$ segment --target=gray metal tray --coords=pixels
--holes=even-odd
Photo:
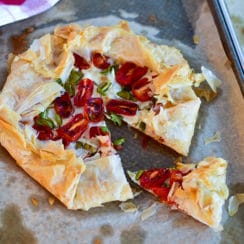
[[[238,34],[233,22],[231,15],[232,13],[228,11],[228,4],[232,4],[230,0],[228,3],[224,0],[215,0],[213,1],[209,1],[218,29],[223,41],[223,42],[226,52],[230,59],[233,63],[233,68],[237,76],[242,93],[244,96],[244,51],[241,47],[240,43],[240,39],[238,38]],[[237,2],[242,5],[242,9],[243,8],[244,2],[239,0]],[[244,20],[243,23],[244,25]]]
[[[210,104],[203,101],[192,144],[189,157],[183,159],[186,161],[197,161],[207,156],[221,156],[229,162],[227,181],[231,194],[244,191],[244,130],[244,116],[243,109],[244,105],[241,92],[232,70],[229,66],[213,21],[208,5],[206,1],[180,0],[143,1],[139,0],[108,0],[104,1],[94,0],[86,1],[72,0],[61,0],[56,6],[44,13],[23,21],[8,25],[0,28],[0,87],[4,84],[7,73],[7,54],[12,51],[11,40],[30,26],[34,26],[34,31],[26,36],[29,42],[52,30],[58,24],[77,22],[81,24],[110,25],[115,24],[122,19],[128,20],[130,25],[135,32],[146,35],[150,39],[159,43],[165,43],[179,47],[194,69],[199,70],[201,65],[211,68],[223,81],[218,97]],[[37,184],[18,167],[6,151],[0,146],[0,243],[103,243],[243,243],[243,230],[244,212],[243,206],[233,218],[228,218],[225,205],[223,216],[224,231],[216,232],[182,213],[170,211],[166,206],[156,203],[156,214],[144,221],[141,220],[141,211],[156,202],[150,195],[144,192],[133,201],[140,209],[135,213],[125,213],[120,210],[118,202],[105,204],[105,207],[93,209],[87,212],[67,210],[62,204],[57,201],[51,207],[48,202],[49,193]],[[171,166],[173,162],[179,155],[165,147],[159,145],[151,139],[145,151],[141,145],[142,135],[138,132],[138,138],[134,138],[136,131],[123,126],[118,128],[109,123],[114,138],[126,137],[125,149],[120,153],[125,169],[133,170],[152,167]],[[204,138],[212,136],[217,130],[221,132],[222,142],[204,145]],[[193,44],[193,36],[195,32],[199,37],[199,45]],[[38,199],[39,204],[36,208],[31,202],[32,197]]]

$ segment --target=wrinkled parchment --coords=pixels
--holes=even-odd
[[[2,33],[0,37],[1,48],[0,53],[0,80],[2,86],[6,76],[6,65],[7,55],[11,49],[9,39],[11,35],[18,33],[31,25],[35,26],[35,30],[28,38],[32,40],[52,30],[56,25],[75,21],[81,24],[93,24],[100,25],[117,23],[121,19],[128,19],[133,30],[157,42],[176,46],[181,49],[193,67],[199,71],[201,64],[213,70],[223,82],[217,98],[211,103],[203,103],[194,136],[189,157],[183,159],[187,162],[197,161],[207,156],[219,156],[225,158],[229,163],[227,180],[231,194],[244,191],[244,126],[243,100],[239,87],[220,41],[218,33],[206,1],[201,0],[167,1],[103,1],[95,0],[91,1],[63,0],[49,11],[34,18],[1,28]],[[223,216],[224,232],[215,232],[206,226],[179,212],[171,211],[165,206],[156,202],[154,198],[147,193],[142,193],[132,201],[137,206],[138,211],[130,213],[124,213],[120,208],[118,203],[108,203],[105,207],[93,209],[88,212],[68,210],[57,201],[51,207],[48,201],[50,195],[15,165],[14,161],[4,149],[0,147],[0,234],[10,229],[8,238],[18,235],[18,231],[25,231],[27,240],[36,240],[40,243],[91,243],[134,243],[241,243],[244,217],[243,207],[233,218],[228,217],[225,206]],[[126,137],[127,141],[121,155],[124,167],[130,170],[136,170],[140,168],[171,166],[178,155],[152,141],[149,142],[147,150],[143,149],[141,145],[142,135],[127,127],[117,128],[109,124],[113,134],[113,138]],[[204,145],[204,139],[213,135],[217,131],[221,131],[221,142],[212,143],[208,145]],[[142,211],[153,205],[156,213],[142,222],[141,216]],[[193,44],[193,35],[197,35],[199,39],[199,45]],[[17,219],[22,222],[16,226],[15,221],[11,222],[11,218]],[[33,206],[32,202],[33,198],[38,200],[38,206]]]

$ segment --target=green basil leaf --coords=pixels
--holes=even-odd
[[[39,117],[36,121],[36,124],[43,126],[47,126],[51,128],[52,129],[55,127],[53,121],[51,119],[47,118],[43,118]]]
[[[117,115],[113,113],[111,113],[110,116],[110,118],[115,125],[120,126],[122,125],[122,117],[119,115]]]
[[[98,85],[97,90],[98,93],[102,95],[106,95],[107,90],[109,89],[112,84],[110,81],[105,81],[107,82],[102,82],[102,83]]]
[[[125,143],[125,138],[118,138],[120,139],[117,139],[112,143],[116,146],[121,145]]]
[[[135,179],[138,180],[139,180],[142,175],[144,172],[144,170],[141,170],[137,171],[137,172],[135,176]]]

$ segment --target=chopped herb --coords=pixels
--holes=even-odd
[[[125,138],[121,138],[117,139],[113,142],[114,146],[118,146],[124,144],[125,142]]]
[[[63,86],[63,83],[61,79],[59,78],[54,81],[57,82],[59,85]]]
[[[109,132],[108,128],[105,126],[101,126],[101,131],[104,133]]]
[[[47,126],[51,128],[52,130],[54,128],[54,124],[52,120],[48,118],[44,118],[40,117],[36,120],[36,124],[43,126]]]
[[[67,84],[67,82],[77,85],[80,80],[83,76],[82,72],[74,70],[72,70],[68,79],[66,82]]]
[[[55,120],[57,124],[57,127],[60,127],[62,124],[62,117],[58,114],[56,112],[55,116]]]
[[[78,149],[83,148],[83,143],[79,141],[77,141],[75,145],[75,149]]]
[[[100,72],[101,74],[106,75],[112,71],[113,67],[112,65],[110,66],[106,69]]]
[[[122,125],[122,117],[119,115],[117,115],[113,113],[111,113],[110,116],[110,118],[115,125],[120,126]]]
[[[145,131],[146,128],[146,124],[142,121],[140,121],[139,126],[139,128],[143,131]]]
[[[137,171],[137,172],[135,176],[135,179],[138,180],[139,180],[142,175],[144,172],[144,170],[141,170]]]
[[[82,148],[86,150],[91,154],[95,154],[97,152],[97,148],[87,143],[84,143],[80,141],[77,141],[75,147],[77,149],[78,149]]]
[[[124,89],[118,92],[117,93],[118,96],[127,100],[134,100],[132,101],[136,100],[134,96],[128,91]]]
[[[75,85],[77,85],[80,80],[83,76],[83,75],[80,71],[72,70],[68,79],[65,83],[64,86],[65,89],[72,98],[75,94]]]
[[[97,90],[97,92],[104,96],[104,94],[105,96],[108,89],[109,89],[112,84],[110,81],[105,81],[107,82],[102,82],[102,83],[98,85]]]
[[[47,118],[47,110],[44,111],[40,113],[40,118]]]
[[[101,74],[106,75],[109,73],[111,73],[114,68],[114,72],[116,73],[119,67],[119,65],[117,64],[115,64],[108,67],[108,68],[100,72]]]
[[[73,97],[75,94],[75,88],[74,84],[70,83],[71,82],[66,82],[64,85],[65,90],[66,90],[71,97]]]

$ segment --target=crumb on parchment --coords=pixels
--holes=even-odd
[[[199,36],[198,35],[194,35],[193,38],[194,45],[195,43],[196,45],[199,44]]]
[[[31,197],[31,203],[32,201],[33,206],[38,207],[39,203],[37,199],[33,197],[32,199]]]
[[[51,195],[48,199],[49,204],[52,206],[55,202],[55,198],[52,196]]]
[[[204,139],[205,145],[207,145],[214,142],[220,142],[221,140],[221,133],[219,131],[215,131],[217,132],[213,135],[214,136],[208,137]]]

